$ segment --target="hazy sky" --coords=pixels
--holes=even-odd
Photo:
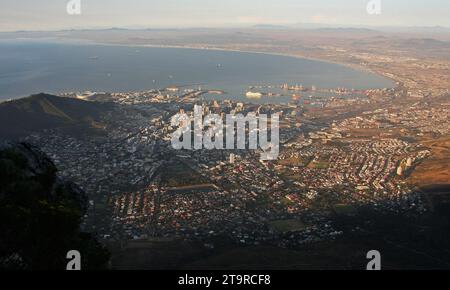
[[[45,30],[75,28],[114,27],[200,27],[239,26],[262,24],[320,23],[325,24],[375,26],[445,26],[450,27],[450,0],[380,0],[382,5],[382,11],[380,15],[369,15],[366,11],[366,6],[369,0],[81,0],[82,15],[67,15],[66,6],[69,0],[0,0],[0,31],[23,30]]]

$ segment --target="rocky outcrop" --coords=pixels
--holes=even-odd
[[[17,164],[21,165],[21,173],[25,179],[34,180],[42,184],[46,190],[40,192],[43,194],[42,198],[46,198],[52,201],[56,201],[61,198],[69,199],[74,201],[74,206],[77,206],[82,213],[85,213],[87,209],[88,199],[87,195],[74,183],[57,177],[57,168],[48,156],[37,147],[29,143],[22,142],[18,143],[12,142],[2,142],[0,145],[0,151],[3,155],[0,154],[0,158],[7,160],[9,155],[9,160],[16,158],[23,162]]]
[[[0,234],[0,269],[64,269],[67,262],[66,253],[70,250],[76,249],[83,253],[84,268],[97,269],[105,266],[109,258],[109,252],[89,234],[80,232],[80,223],[87,210],[88,201],[87,196],[75,183],[57,177],[57,169],[53,162],[37,147],[27,143],[17,143],[5,142],[0,144]]]

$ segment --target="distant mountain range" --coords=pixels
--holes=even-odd
[[[112,109],[114,105],[110,103],[106,103],[92,102],[40,93],[32,96],[2,103],[0,103],[0,139],[18,139],[31,133],[48,129],[62,128],[65,129],[73,129],[82,127],[88,129],[93,129],[101,127],[100,118],[102,112]]]
[[[419,49],[446,49],[450,48],[450,42],[446,41],[442,41],[434,39],[428,38],[410,38],[412,39],[407,39],[402,41],[402,45]]]
[[[337,33],[335,32],[342,33],[379,33],[379,31],[372,29],[366,28],[362,28],[342,27],[338,27],[334,28],[328,27],[324,27],[326,28],[319,28],[315,29],[316,31],[323,32],[332,32]]]
[[[265,24],[256,24],[258,25],[254,25],[253,28],[260,29],[284,29],[289,28],[289,26],[281,25]]]

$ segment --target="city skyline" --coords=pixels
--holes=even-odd
[[[319,25],[350,26],[401,26],[439,26],[450,27],[450,21],[448,15],[450,5],[449,1],[439,0],[425,1],[421,0],[407,1],[381,1],[381,13],[377,15],[368,14],[366,7],[370,0],[353,0],[347,1],[323,0],[317,3],[288,0],[274,1],[266,0],[260,1],[250,0],[245,2],[233,0],[221,3],[205,0],[186,0],[181,4],[174,0],[164,1],[152,1],[134,0],[128,1],[114,0],[110,1],[100,0],[81,1],[81,15],[68,15],[66,7],[70,0],[41,0],[38,5],[28,0],[4,0],[0,5],[0,31],[35,30],[87,29],[112,27],[131,28],[181,28],[204,27],[237,27],[261,24],[280,25],[290,25],[310,23]]]

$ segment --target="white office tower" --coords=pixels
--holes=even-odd
[[[235,154],[231,153],[229,158],[229,162],[232,164],[236,163],[235,162]]]
[[[399,166],[397,170],[397,174],[398,176],[402,176],[403,174],[403,170],[402,166]]]
[[[411,157],[410,156],[407,160],[406,165],[407,167],[411,167],[413,163],[413,161]]]

